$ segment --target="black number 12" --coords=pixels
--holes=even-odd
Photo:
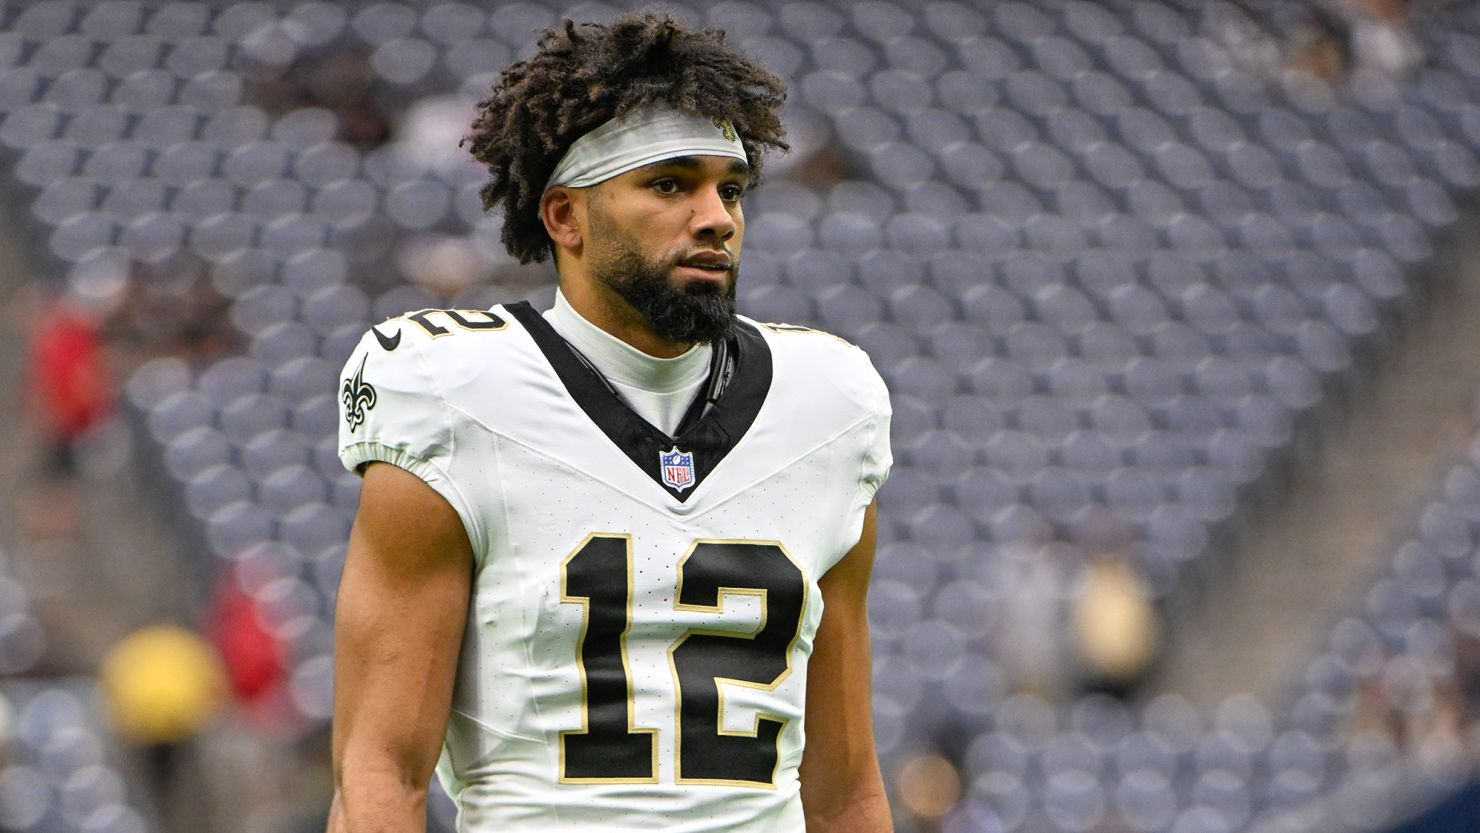
[[[722,614],[727,595],[753,595],[761,600],[761,627],[753,633],[691,628],[669,648],[670,667],[676,688],[677,782],[773,787],[779,755],[779,738],[787,719],[759,713],[750,732],[724,730],[724,684],[772,690],[791,672],[791,649],[800,632],[807,592],[805,575],[777,541],[701,540],[678,562],[677,610]],[[561,781],[569,783],[650,783],[657,779],[656,730],[634,726],[632,683],[624,640],[631,625],[632,563],[630,535],[593,534],[562,564],[562,601],[586,606],[577,654],[583,685],[583,729],[561,732]]]

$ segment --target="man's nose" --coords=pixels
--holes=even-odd
[[[691,223],[695,236],[702,238],[712,238],[722,241],[727,241],[733,237],[737,229],[737,223],[726,202],[717,193],[711,192],[706,195],[696,195],[694,213]]]

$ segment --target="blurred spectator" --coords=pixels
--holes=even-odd
[[[1201,12],[1200,31],[1209,41],[1220,49],[1234,65],[1258,77],[1272,77],[1286,60],[1289,48],[1270,35],[1237,6],[1230,4],[1209,4]],[[1279,28],[1295,29],[1291,24],[1278,23]],[[1280,12],[1288,15],[1292,10],[1281,8]]]
[[[382,100],[385,93],[364,49],[336,46],[328,50],[297,55],[287,66],[252,73],[253,87],[250,100],[277,116],[302,107],[321,107],[333,112],[338,118],[338,139],[362,150],[370,150],[383,144],[390,138],[392,121]]]
[[[475,178],[483,176],[482,168],[459,143],[475,117],[476,104],[456,95],[427,96],[413,103],[402,118],[396,132],[396,145],[401,157],[418,170],[436,173],[445,177],[459,173]]]
[[[1064,661],[1064,605],[1066,566],[1063,544],[1053,544],[1046,529],[1031,528],[1018,541],[1005,549],[1002,560],[1002,623],[993,640],[993,655],[1000,659],[1009,676],[1024,689],[1054,698],[1065,692]]]
[[[213,650],[198,635],[176,625],[160,624],[138,630],[113,647],[103,661],[99,681],[111,723],[120,736],[136,745],[143,759],[160,814],[174,817],[168,829],[179,830],[194,829],[185,813],[177,812],[184,796],[177,795],[176,782],[191,766],[181,759],[191,756],[190,743],[217,713],[224,685],[220,664]]]
[[[1072,629],[1076,651],[1084,666],[1083,682],[1086,688],[1124,698],[1130,696],[1144,679],[1158,652],[1161,640],[1160,623],[1151,602],[1149,588],[1119,548],[1101,548],[1094,551],[1084,571],[1073,602]]]
[[[1480,615],[1480,611],[1469,609],[1462,603],[1452,603],[1448,633],[1453,652],[1453,673],[1445,695],[1451,698],[1452,706],[1459,716],[1459,731],[1472,759],[1480,762]],[[1475,594],[1469,594],[1471,605],[1477,600]],[[1454,593],[1457,602],[1461,593]]]
[[[1409,3],[1404,0],[1323,0],[1312,4],[1282,4],[1269,11],[1268,28],[1279,40],[1277,61],[1269,60],[1270,40],[1249,19],[1237,16],[1216,17],[1204,28],[1243,66],[1258,75],[1271,77],[1281,68],[1304,72],[1330,84],[1346,83],[1355,71],[1369,71],[1399,77],[1422,62],[1424,53],[1408,25]]]
[[[1345,728],[1345,734],[1349,740],[1368,733],[1380,735],[1397,747],[1403,744],[1405,726],[1399,711],[1389,698],[1380,671],[1375,673],[1363,673],[1359,678],[1353,704]]]
[[[1329,83],[1337,82],[1346,76],[1352,65],[1352,27],[1341,15],[1320,6],[1307,6],[1299,10],[1286,42],[1286,64],[1291,68],[1303,71]]]
[[[146,745],[178,744],[197,734],[214,715],[220,703],[223,681],[219,660],[213,650],[197,634],[176,625],[160,624],[140,629],[115,645],[104,659],[100,679],[113,726],[127,739]]]
[[[1420,760],[1434,767],[1444,766],[1453,767],[1461,761],[1467,745],[1469,724],[1465,711],[1465,706],[1458,682],[1453,676],[1445,675],[1434,680],[1427,708],[1415,719],[1412,731],[1416,753]]]
[[[8,761],[11,757],[11,746],[15,738],[17,727],[17,715],[13,704],[8,696],[0,691],[0,761]]]
[[[960,798],[962,785],[959,771],[949,760],[937,754],[927,753],[906,761],[896,775],[897,792],[902,805],[928,829],[934,828]]]
[[[311,67],[306,75],[309,103],[333,110],[339,118],[339,139],[360,149],[371,149],[384,143],[389,139],[391,121],[376,95],[377,78],[366,54],[356,50],[343,50],[329,55],[321,62]]]
[[[1324,4],[1292,7],[1284,12],[1291,17],[1279,25],[1290,32],[1285,45],[1285,64],[1291,68],[1304,71],[1329,83],[1345,81],[1353,70],[1364,70],[1399,76],[1416,66],[1423,59],[1423,52],[1407,25],[1408,5],[1404,0],[1331,0]]]
[[[1456,627],[1451,630],[1455,653],[1455,677],[1459,693],[1467,720],[1470,724],[1480,724],[1480,635],[1464,628]]]
[[[1351,21],[1351,50],[1359,67],[1399,75],[1415,67],[1423,58],[1422,50],[1407,25],[1408,7],[1406,0],[1345,0]]]
[[[64,297],[56,300],[38,314],[32,334],[28,377],[30,396],[48,447],[48,468],[53,474],[70,475],[76,472],[75,448],[79,439],[111,414],[115,395],[115,383],[105,355],[99,326],[90,313]]]
[[[473,244],[466,238],[432,234],[413,236],[399,246],[396,253],[396,260],[399,271],[412,283],[446,302],[450,302],[485,279],[486,266]]]
[[[271,631],[270,624],[258,603],[240,588],[234,574],[229,574],[218,586],[212,598],[207,616],[206,634],[221,656],[231,691],[249,713],[265,716],[279,702],[277,697],[284,682],[288,655],[287,646]]]
[[[231,300],[222,294],[210,278],[206,266],[196,258],[182,255],[161,264],[138,264],[131,267],[120,308],[109,322],[108,335],[113,346],[141,353],[136,358],[143,360],[163,354],[210,357],[234,350],[238,338],[228,314]]]

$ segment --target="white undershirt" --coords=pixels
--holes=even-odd
[[[673,435],[684,414],[708,378],[712,346],[707,343],[698,344],[678,357],[666,359],[651,356],[606,332],[580,315],[557,288],[554,306],[542,314],[553,328],[600,371],[634,412],[669,436]]]

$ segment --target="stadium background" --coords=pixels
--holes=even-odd
[[[880,550],[872,598],[877,731],[900,831],[959,833],[1228,833],[1408,830],[1475,830],[1480,706],[1480,387],[1480,244],[1473,207],[1480,176],[1480,7],[1470,2],[1190,0],[797,3],[655,4],[693,22],[717,25],[789,83],[790,154],[748,200],[741,312],[831,330],[866,347],[894,392],[896,472],[881,496]],[[483,173],[456,147],[481,92],[558,17],[605,18],[623,9],[601,4],[66,2],[0,2],[1,264],[0,406],[12,431],[0,448],[0,829],[29,831],[321,830],[327,800],[332,600],[358,484],[334,459],[338,367],[366,325],[409,309],[552,298],[552,272],[512,265],[476,195]],[[165,622],[202,634],[216,658],[198,656]],[[436,799],[429,829],[451,830],[449,804]]]

